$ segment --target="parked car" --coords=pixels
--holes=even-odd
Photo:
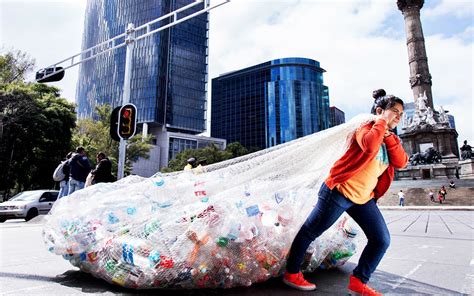
[[[8,219],[24,218],[27,222],[40,214],[47,214],[50,210],[57,199],[59,191],[53,190],[34,190],[32,191],[26,191],[19,193],[7,201],[0,204],[0,223],[4,222]]]

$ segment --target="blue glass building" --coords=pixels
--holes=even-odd
[[[168,131],[196,134],[203,132],[206,127],[206,98],[208,35],[208,14],[205,13],[137,42],[133,54],[133,66],[131,86],[131,101],[138,107],[138,123],[148,123],[151,127],[165,127]],[[193,0],[88,0],[86,9],[82,49],[87,49],[124,32],[128,23],[132,23],[137,27],[195,1]],[[95,106],[107,103],[115,107],[121,105],[124,77],[126,48],[122,47],[84,63],[80,67],[76,98],[79,118],[92,117]],[[180,17],[190,14],[202,8],[202,5],[198,5],[184,13],[180,13]],[[167,20],[151,26],[152,30],[168,22]]]
[[[325,70],[321,68],[318,61],[304,58],[285,58],[271,61],[222,75],[212,80],[211,131],[211,136],[226,139],[228,144],[237,141],[246,147],[262,149],[274,146],[328,128],[330,123],[329,116],[329,90],[323,83],[323,74]]]
[[[341,110],[335,106],[331,106],[330,109],[330,126],[332,127],[345,123],[345,113]]]

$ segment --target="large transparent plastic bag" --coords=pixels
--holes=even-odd
[[[271,148],[238,158],[188,171],[165,174],[158,173],[150,178],[130,176],[114,183],[100,183],[76,192],[57,201],[46,219],[43,236],[50,251],[63,257],[82,270],[107,281],[123,286],[137,288],[205,288],[247,286],[280,275],[283,271],[290,246],[299,229],[316,203],[319,188],[333,163],[345,152],[356,128],[374,117],[365,115],[354,118],[348,123]],[[342,264],[356,251],[352,241],[356,232],[351,219],[337,222],[310,246],[304,269],[309,272],[321,265],[331,267]]]

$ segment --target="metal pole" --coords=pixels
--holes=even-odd
[[[126,30],[126,36],[125,43],[127,44],[126,51],[125,70],[122,102],[122,106],[130,102],[131,87],[132,65],[133,59],[132,61],[134,45],[135,37],[135,28],[133,23],[129,23]],[[117,179],[119,180],[124,177],[124,168],[125,164],[126,148],[127,140],[121,139],[119,147],[119,153],[118,168]]]

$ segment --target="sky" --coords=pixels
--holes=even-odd
[[[211,11],[209,39],[209,81],[221,74],[279,58],[290,57],[303,57],[318,60],[325,71],[323,83],[329,87],[330,103],[345,111],[346,121],[358,114],[369,112],[373,101],[371,94],[374,89],[382,88],[408,102],[414,101],[409,82],[409,72],[404,19],[394,0],[234,0]],[[433,84],[432,89],[435,108],[442,107],[455,117],[459,143],[466,139],[474,145],[473,120],[473,78],[474,0],[426,0],[421,12],[421,17],[429,66]],[[86,0],[0,0],[0,45],[3,51],[14,48],[24,51],[36,60],[37,69],[45,67],[80,52],[81,48]],[[67,71],[64,80],[52,84],[62,89],[62,96],[74,102],[78,67]],[[28,78],[33,79],[33,73]]]

